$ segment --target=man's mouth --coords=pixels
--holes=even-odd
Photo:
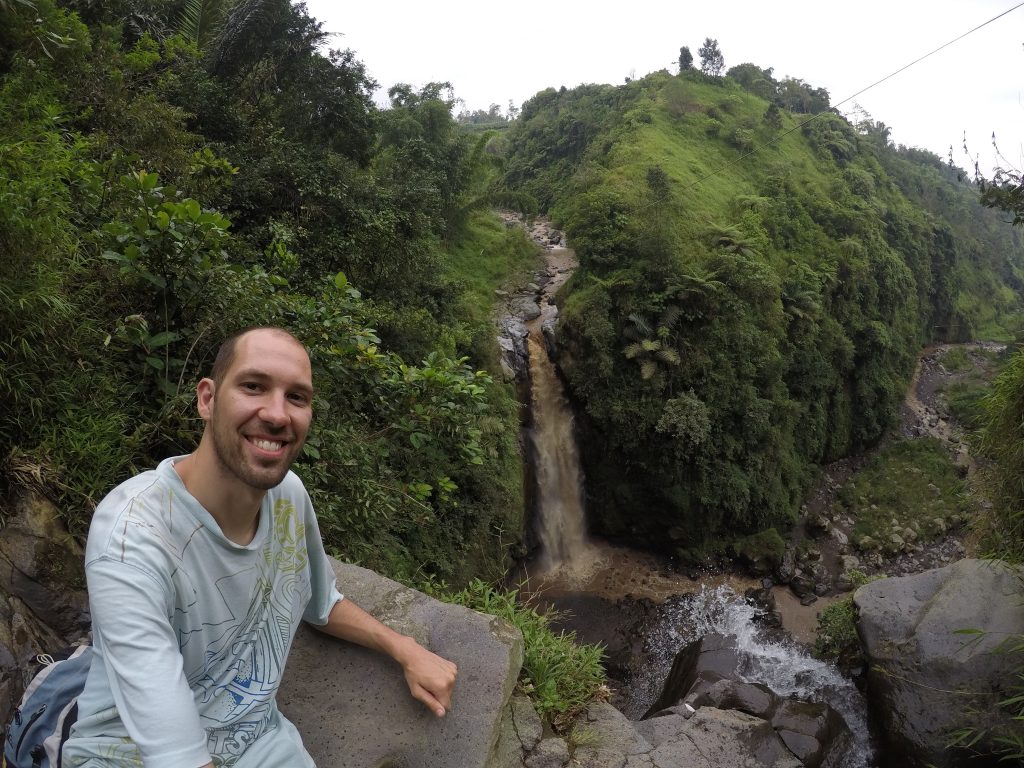
[[[283,447],[284,443],[280,441],[275,441],[263,439],[257,439],[255,438],[250,440],[255,446],[263,450],[271,452],[275,452],[279,450]]]

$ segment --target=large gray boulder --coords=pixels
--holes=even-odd
[[[645,755],[631,757],[625,764],[628,768],[643,766],[654,768],[725,768],[802,768],[802,763],[786,749],[769,722],[743,712],[702,706],[691,718],[672,712],[637,724],[638,731],[652,744],[653,749]]]
[[[523,648],[521,633],[507,622],[457,606],[443,603],[361,567],[333,562],[341,592],[380,620],[457,664],[460,670],[450,712],[440,720],[410,696],[400,668],[385,656],[326,636],[307,626],[298,630],[278,698],[282,712],[296,724],[311,755],[319,766],[354,768],[467,768],[484,767],[498,740],[502,717],[521,669]]]
[[[886,754],[891,754],[901,766],[947,768],[980,764],[967,753],[947,748],[951,732],[964,726],[998,729],[1013,726],[997,702],[1008,697],[1021,663],[1020,654],[999,653],[1000,645],[1010,637],[1024,635],[1024,570],[980,560],[962,560],[952,565],[914,575],[877,581],[861,587],[853,597],[859,611],[858,629],[868,663],[869,702],[884,739]],[[993,746],[988,736],[972,746],[972,753],[987,754]],[[956,634],[964,629],[982,630],[984,634]]]

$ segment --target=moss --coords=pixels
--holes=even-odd
[[[740,539],[733,544],[733,549],[738,557],[757,573],[765,573],[769,572],[781,564],[785,549],[785,542],[777,530],[773,527],[747,537]]]

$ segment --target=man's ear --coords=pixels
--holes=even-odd
[[[202,378],[197,386],[197,405],[198,413],[204,421],[208,421],[211,416],[216,387],[215,382],[209,378]]]

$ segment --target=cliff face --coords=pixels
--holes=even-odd
[[[978,203],[977,190],[932,154],[892,146],[875,123],[853,124],[822,106],[817,115],[792,113],[734,79],[659,72],[623,86],[591,86],[537,93],[508,132],[507,182],[539,200],[579,256],[580,268],[560,296],[559,362],[580,412],[591,521],[606,536],[689,557],[702,546],[791,523],[818,466],[872,447],[894,424],[920,347],[935,341],[1012,338],[1021,296],[1024,253],[1020,234]]]
[[[37,654],[46,653],[83,641],[89,634],[88,598],[85,590],[82,547],[67,532],[58,517],[56,508],[46,500],[26,492],[19,495],[0,520],[4,520],[0,533],[0,723],[6,724],[36,668],[33,662]]]

